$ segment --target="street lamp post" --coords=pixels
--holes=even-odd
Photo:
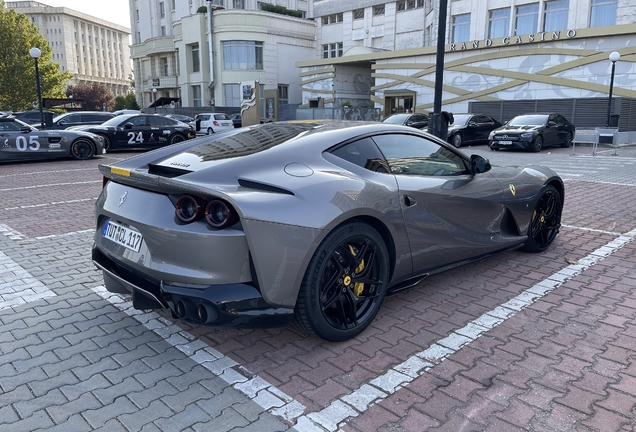
[[[620,53],[614,51],[609,55],[609,59],[612,63],[611,72],[609,91],[608,105],[607,112],[607,127],[611,126],[610,125],[610,113],[612,98],[614,79],[615,70],[615,66],[616,62],[620,59]]]
[[[152,89],[153,97],[154,113],[156,113],[156,97],[157,89],[155,88]]]
[[[31,57],[34,59],[35,63],[36,85],[37,89],[38,103],[40,115],[40,126],[41,128],[45,126],[42,104],[41,90],[39,73],[38,60],[41,56],[41,50],[36,47],[32,47],[29,52]]]

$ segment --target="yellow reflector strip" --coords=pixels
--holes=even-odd
[[[121,168],[111,167],[111,173],[127,177],[130,177],[130,170]]]

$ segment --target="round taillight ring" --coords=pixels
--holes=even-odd
[[[205,211],[205,217],[208,224],[215,228],[220,228],[232,224],[236,219],[236,214],[232,208],[222,200],[212,200],[207,205]]]
[[[189,195],[183,195],[177,200],[175,212],[178,219],[182,221],[188,223],[193,221],[200,217],[202,212],[202,206],[199,200]]]

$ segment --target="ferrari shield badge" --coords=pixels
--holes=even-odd
[[[516,190],[514,185],[512,184],[510,184],[509,187],[510,191],[514,197],[516,194]]]

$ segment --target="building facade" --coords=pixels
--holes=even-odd
[[[306,19],[310,9],[307,0],[266,1],[246,0],[130,0],[133,40],[131,51],[134,67],[134,76],[138,102],[144,107],[172,102],[190,107],[239,107],[241,99],[240,82],[255,81],[260,84],[262,105],[266,96],[274,96],[283,103],[301,103],[300,78],[294,63],[300,59],[312,59],[315,51],[315,23]],[[264,4],[275,4],[300,13],[300,18],[260,10]]]
[[[130,89],[130,77],[132,76],[129,45],[130,29],[65,7],[53,7],[34,1],[8,1],[5,6],[27,16],[39,28],[40,32],[48,41],[53,53],[53,60],[59,64],[61,71],[67,71],[74,74],[70,84],[86,84],[99,83],[105,85],[115,96],[126,95]]]
[[[449,0],[446,24],[443,99],[443,110],[459,113],[468,111],[469,102],[478,101],[577,98],[608,98],[612,65],[607,56],[614,51],[620,52],[613,88],[615,96],[636,97],[636,0]],[[381,109],[384,115],[407,110],[432,111],[434,95],[439,2],[428,0],[358,0],[352,4],[335,0],[313,0],[313,11],[317,25],[316,60],[297,62],[302,79],[303,107],[315,106],[318,99],[325,107],[339,107],[348,102],[355,106],[370,106]]]

